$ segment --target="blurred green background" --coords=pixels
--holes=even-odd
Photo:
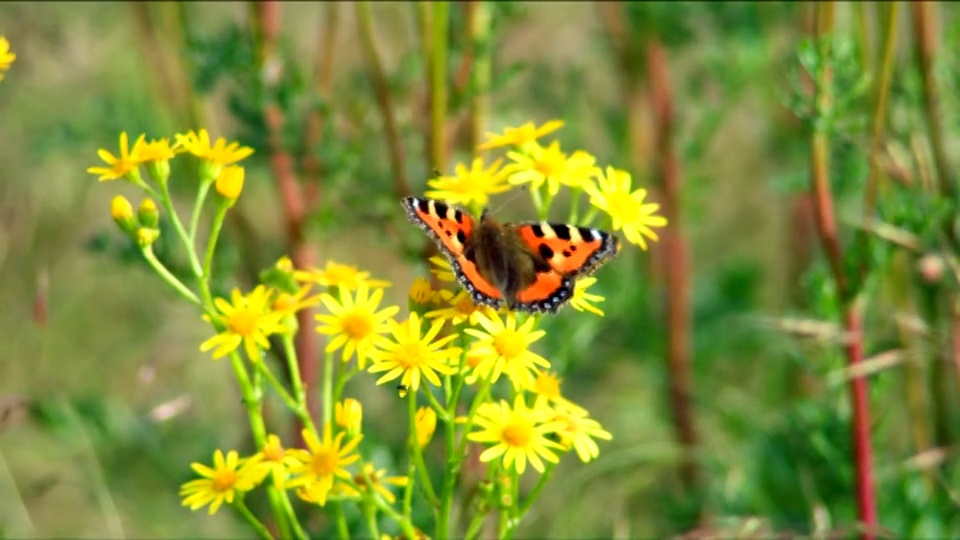
[[[254,3],[0,3],[0,30],[18,57],[0,85],[0,328],[5,344],[0,363],[0,537],[242,537],[250,534],[229,511],[212,517],[180,507],[177,486],[191,478],[190,462],[207,461],[214,448],[245,448],[251,443],[228,364],[198,352],[209,328],[150,272],[110,222],[109,201],[118,192],[139,201],[139,193],[121,181],[103,185],[86,172],[101,147],[114,151],[120,131],[157,137],[199,128],[253,146],[244,194],[218,257],[225,285],[249,286],[251,273],[289,251],[260,115],[266,103],[279,103],[287,121],[283,142],[299,156],[316,154],[324,165],[319,206],[304,230],[319,259],[353,264],[393,283],[386,300],[405,306],[407,286],[423,270],[412,255],[425,241],[406,221],[396,196],[370,70],[362,54],[353,4],[282,3],[277,57],[282,76],[266,90],[255,82],[272,76],[255,69]],[[508,3],[487,4],[492,71],[484,131],[559,118],[567,124],[558,134],[565,150],[584,148],[606,164],[628,169],[656,202],[663,200],[647,52],[653,41],[664,48],[675,122],[672,144],[681,166],[678,225],[692,268],[676,278],[689,285],[690,406],[696,437],[694,481],[683,478],[670,393],[666,276],[675,270],[659,244],[648,253],[629,248],[599,273],[598,292],[607,295],[602,320],[567,309],[543,323],[549,334],[537,349],[563,373],[565,391],[615,436],[589,465],[567,458],[519,531],[521,537],[852,535],[857,530],[848,390],[839,338],[841,311],[812,226],[810,197],[810,64],[813,6],[801,3]],[[860,293],[868,358],[886,352],[897,360],[870,375],[871,431],[879,524],[893,536],[960,537],[957,390],[955,280],[946,265],[956,252],[929,224],[955,210],[932,186],[931,139],[917,67],[915,13],[904,3],[898,12],[878,217],[916,237],[916,250],[880,240],[850,263],[870,266]],[[862,217],[885,4],[837,4],[832,176],[841,240],[850,242]],[[432,167],[425,155],[425,68],[415,4],[373,3],[374,32],[394,102],[411,190],[421,194]],[[958,7],[943,2],[934,6],[941,127],[949,164],[957,163]],[[351,389],[365,398],[365,433],[375,433],[386,453],[403,445],[392,394],[362,376]],[[460,133],[471,92],[451,90],[449,170],[472,156]],[[467,41],[464,3],[451,5],[449,79],[456,80]],[[521,196],[493,201],[503,219],[529,219],[531,211]],[[309,148],[297,139],[310,112],[321,111],[324,137]],[[314,71],[326,52],[333,58],[327,77]]]

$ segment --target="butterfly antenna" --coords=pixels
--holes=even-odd
[[[520,189],[511,189],[508,193],[510,194],[509,197],[500,202],[497,207],[491,209],[487,209],[493,214],[499,214],[499,211],[503,209],[507,205],[517,198],[521,194],[522,188]]]

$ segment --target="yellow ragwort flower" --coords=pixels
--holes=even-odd
[[[435,266],[430,268],[430,271],[439,281],[444,282],[452,283],[457,281],[456,275],[449,261],[444,256],[437,255],[430,257],[429,262]]]
[[[273,299],[270,308],[282,318],[292,316],[304,309],[318,305],[321,300],[321,294],[307,296],[311,290],[311,285],[307,284],[300,287],[296,293],[292,294],[278,290],[275,291],[276,295]]]
[[[461,288],[457,293],[447,290],[436,291],[435,302],[443,307],[425,313],[426,318],[447,320],[456,325],[466,322],[472,325],[478,324],[477,317],[481,313],[489,318],[496,316],[496,310],[489,306],[475,304],[470,293]]]
[[[345,444],[342,444],[346,434],[342,432],[333,437],[329,425],[325,428],[322,442],[311,430],[303,430],[303,437],[309,449],[293,449],[288,451],[299,461],[299,465],[291,468],[290,473],[295,476],[286,484],[286,488],[299,488],[297,494],[301,499],[324,506],[328,495],[333,486],[335,478],[350,479],[352,475],[344,468],[360,459],[360,455],[354,451],[362,439],[362,434],[355,437]]]
[[[183,499],[182,504],[196,510],[209,504],[209,513],[213,515],[223,503],[232,504],[237,492],[246,492],[254,488],[263,477],[262,472],[257,468],[258,460],[254,458],[239,460],[237,451],[229,451],[225,459],[222,451],[218,449],[214,454],[214,464],[213,468],[200,463],[192,463],[191,468],[203,477],[183,484],[179,493]]]
[[[356,266],[341,264],[327,260],[326,267],[322,270],[315,268],[307,270],[294,270],[294,278],[299,281],[316,283],[322,286],[329,287],[343,286],[348,290],[356,290],[361,284],[365,284],[371,288],[383,288],[390,287],[391,283],[387,281],[370,279],[370,273],[359,271]]]
[[[481,358],[478,364],[465,380],[471,385],[479,378],[488,379],[493,383],[505,372],[516,390],[532,388],[539,367],[550,368],[550,362],[529,350],[529,345],[538,340],[546,334],[543,330],[533,330],[535,319],[531,317],[518,326],[516,316],[512,311],[505,315],[505,321],[497,315],[491,317],[481,314],[477,315],[477,321],[483,329],[467,328],[463,331],[478,339],[471,348],[471,353]]]
[[[654,241],[658,239],[657,233],[650,227],[663,227],[667,225],[667,220],[656,213],[661,205],[654,203],[643,203],[648,190],[641,188],[631,191],[631,177],[628,172],[607,166],[606,174],[597,174],[598,186],[588,185],[584,189],[590,196],[590,203],[611,216],[613,229],[623,231],[628,241],[642,248],[647,249],[646,237]]]
[[[0,36],[0,80],[3,80],[5,71],[9,69],[16,58],[16,54],[10,51],[10,46],[9,42],[5,36]]]
[[[135,142],[133,148],[129,148],[127,133],[122,131],[119,138],[119,156],[115,156],[110,152],[102,148],[98,149],[98,155],[109,167],[88,167],[87,172],[91,174],[99,175],[100,182],[124,178],[133,181],[140,181],[138,167],[143,162],[142,153],[145,135],[141,134]]]
[[[390,306],[378,311],[384,290],[379,287],[370,295],[368,283],[361,282],[355,296],[351,296],[345,285],[339,285],[339,301],[329,294],[321,295],[321,301],[331,314],[319,314],[314,317],[322,324],[315,329],[320,333],[334,336],[327,345],[326,352],[331,352],[343,348],[342,358],[345,363],[356,353],[358,366],[363,369],[374,345],[374,338],[388,330],[387,321],[400,311],[398,306]]]
[[[421,377],[437,387],[442,383],[436,373],[451,374],[456,370],[449,365],[452,359],[460,354],[460,348],[445,348],[457,335],[451,335],[435,340],[443,325],[443,321],[434,321],[425,334],[421,335],[421,318],[415,313],[411,313],[409,319],[402,324],[390,319],[389,324],[393,340],[382,339],[378,344],[379,349],[370,353],[373,364],[369,369],[370,373],[388,372],[377,380],[378,385],[402,377],[400,383],[415,392],[419,387]]]
[[[335,406],[335,423],[346,431],[349,436],[355,436],[361,432],[363,411],[361,402],[353,398],[348,398],[342,401],[338,401]]]
[[[474,422],[478,430],[467,435],[468,440],[493,445],[480,454],[480,461],[485,463],[503,456],[503,465],[508,468],[514,467],[518,473],[523,474],[527,460],[538,471],[542,473],[544,469],[542,458],[552,463],[557,463],[560,459],[551,449],[561,449],[560,445],[548,439],[548,434],[557,432],[564,427],[563,423],[552,419],[554,412],[548,408],[527,408],[521,393],[515,399],[513,408],[504,399],[496,403],[484,403],[478,407]]]
[[[224,327],[222,331],[201,344],[200,350],[204,352],[215,348],[212,358],[217,359],[235,350],[242,344],[250,361],[260,360],[260,349],[269,349],[268,335],[285,332],[280,315],[270,309],[270,294],[265,286],[259,285],[245,297],[237,288],[232,291],[230,303],[222,298],[215,298],[214,303],[219,313],[218,316]],[[204,319],[209,320],[205,314]]]
[[[425,278],[415,278],[411,284],[409,291],[409,297],[412,302],[419,305],[425,305],[431,302],[434,296],[434,292],[430,280]]]
[[[533,122],[528,122],[517,128],[507,127],[502,135],[491,133],[486,134],[488,140],[479,147],[479,150],[486,150],[499,147],[512,146],[523,148],[537,139],[561,128],[565,124],[559,120],[552,120],[547,122],[538,128]]]
[[[261,475],[261,479],[268,475],[272,475],[273,481],[276,486],[282,487],[288,478],[290,469],[301,464],[289,451],[284,448],[278,436],[270,433],[262,449],[250,459],[256,458],[256,465]]]
[[[555,373],[542,371],[538,375],[531,390],[536,394],[535,407],[555,405],[556,406],[571,410],[583,411],[585,415],[587,411],[563,397],[560,388],[562,381]]]
[[[415,414],[415,426],[417,439],[418,443],[421,448],[425,447],[430,441],[435,431],[437,418],[436,413],[432,407],[420,407]]]
[[[589,418],[586,410],[579,407],[568,408],[558,405],[555,409],[554,420],[560,422],[562,426],[556,433],[559,437],[561,445],[566,451],[573,447],[581,460],[585,463],[599,456],[599,447],[593,439],[611,440],[613,435],[603,429],[597,421]]]
[[[225,138],[221,137],[211,144],[211,140],[206,129],[200,129],[198,133],[192,130],[184,134],[176,134],[176,141],[175,148],[184,150],[201,159],[220,166],[227,166],[242,160],[254,153],[253,148],[242,146],[237,142],[227,143]]]
[[[602,317],[604,312],[592,304],[595,302],[600,302],[606,300],[603,296],[587,292],[587,289],[597,281],[597,278],[592,276],[577,279],[573,296],[571,300],[571,306],[578,311],[588,311]]]
[[[376,470],[373,464],[369,463],[365,463],[363,467],[363,472],[354,476],[354,482],[359,489],[359,491],[349,484],[341,483],[334,487],[337,494],[347,497],[356,498],[361,496],[361,492],[366,492],[368,488],[368,483],[373,486],[374,491],[390,504],[396,504],[396,497],[384,484],[400,487],[406,487],[409,479],[405,476],[394,477],[386,476],[386,469]]]
[[[470,168],[458,163],[453,176],[440,176],[428,181],[428,186],[434,189],[426,192],[427,197],[443,200],[452,204],[468,205],[482,208],[488,204],[490,195],[502,193],[510,189],[505,180],[508,170],[501,168],[502,159],[498,159],[488,167],[484,168],[483,158],[478,157],[474,159]]]

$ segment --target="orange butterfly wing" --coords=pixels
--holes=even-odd
[[[475,219],[465,211],[435,200],[415,197],[404,197],[403,203],[410,220],[422,228],[430,237],[434,239],[455,270],[458,280],[471,294],[475,302],[497,307],[502,299],[502,295],[498,289],[487,281],[480,273],[475,263],[464,255],[464,250],[475,228]]]
[[[617,237],[601,230],[564,224],[526,223],[514,225],[514,229],[533,252],[538,254],[554,271],[562,275],[576,277],[591,273],[607,260],[615,255],[619,249],[619,242]]]

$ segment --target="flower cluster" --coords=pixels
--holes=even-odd
[[[0,35],[0,80],[3,80],[4,76],[4,72],[8,70],[16,58],[16,54],[10,51],[10,44],[6,37]]]

